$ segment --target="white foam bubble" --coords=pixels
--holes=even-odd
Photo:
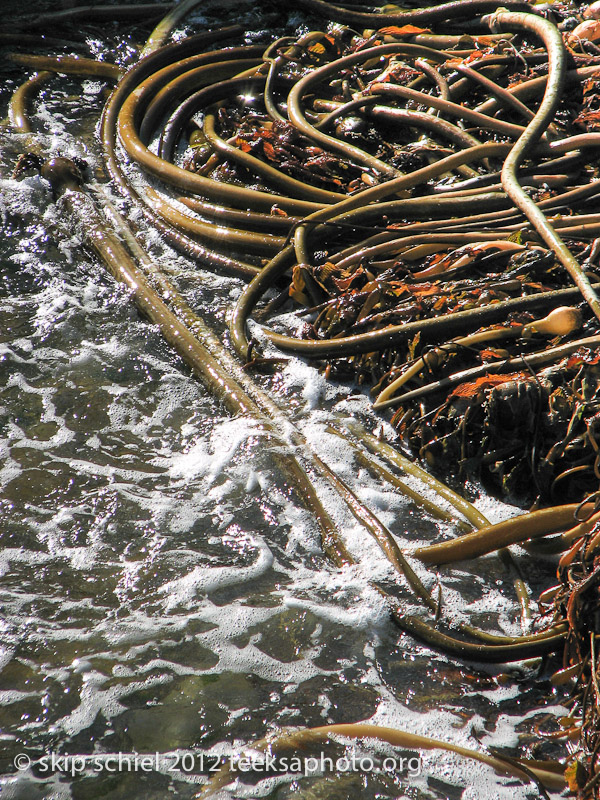
[[[312,602],[304,598],[284,596],[283,603],[288,608],[307,610],[319,618],[354,629],[368,630],[374,628],[384,628],[389,624],[389,610],[379,594],[369,587],[364,587],[363,593],[357,600],[355,607],[348,609],[332,604]]]
[[[169,582],[163,585],[159,591],[169,596],[167,608],[172,608],[180,604],[187,605],[200,593],[207,594],[218,589],[234,585],[241,585],[262,575],[273,566],[273,553],[262,538],[247,536],[248,549],[256,549],[257,555],[253,564],[247,567],[213,567],[197,566],[189,573],[181,578]]]

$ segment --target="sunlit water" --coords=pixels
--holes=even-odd
[[[98,263],[81,249],[77,236],[63,226],[46,185],[37,178],[9,179],[17,155],[29,141],[3,127],[0,136],[0,207],[3,235],[0,254],[0,590],[3,608],[0,631],[0,787],[2,798],[137,798],[192,797],[203,780],[200,754],[227,755],[277,729],[367,720],[477,748],[497,746],[509,754],[531,740],[535,720],[560,712],[546,683],[537,682],[537,664],[490,669],[456,663],[398,633],[371,581],[395,590],[409,609],[415,604],[368,537],[332,494],[321,486],[324,500],[362,566],[339,571],[322,554],[317,526],[282,479],[278,466],[252,421],[232,418],[212,399]],[[275,395],[314,447],[407,546],[452,534],[358,468],[348,447],[324,430],[327,422],[353,413],[369,419],[367,398],[355,387],[328,384],[312,366],[293,360],[273,379],[258,379]],[[228,792],[235,797],[377,798],[537,798],[537,790],[448,753],[424,753],[421,774],[351,772],[233,784]],[[488,557],[477,564],[442,571],[446,614],[503,632],[521,631],[510,576],[499,562]],[[92,131],[102,100],[102,84],[61,81],[45,92],[34,118],[48,151],[97,158]],[[218,331],[242,285],[200,271],[178,282],[195,307]],[[152,768],[110,770],[110,755],[152,754]],[[152,254],[164,268],[190,270],[191,266],[153,239]],[[47,758],[51,754],[98,757],[84,769],[59,761],[50,770]],[[539,574],[529,575],[536,590],[552,577],[553,565],[539,562]],[[483,498],[478,505],[496,519],[511,512]],[[3,113],[19,72],[11,69],[3,93]],[[342,743],[325,748],[337,758],[353,751]],[[17,771],[16,755],[25,753],[32,765]],[[436,575],[421,572],[430,589]],[[392,754],[363,746],[361,753]]]

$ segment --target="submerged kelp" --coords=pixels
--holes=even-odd
[[[596,590],[596,569],[583,560],[580,573],[560,574],[572,597],[558,601],[550,623],[520,637],[491,635],[470,625],[453,626],[443,613],[442,589],[436,601],[401,552],[392,534],[289,424],[278,405],[248,377],[135,240],[141,216],[173,246],[205,268],[249,282],[231,316],[231,341],[246,365],[277,367],[280,358],[247,339],[245,323],[262,294],[275,288],[261,321],[290,298],[307,306],[312,319],[306,339],[266,331],[267,337],[282,349],[326,361],[328,376],[348,375],[376,385],[376,408],[395,407],[393,420],[405,441],[438,472],[480,476],[495,490],[539,502],[573,499],[575,504],[521,517],[508,535],[442,485],[435,489],[480,531],[457,541],[457,559],[489,552],[511,544],[558,533],[562,545],[571,544],[574,515],[595,513],[593,504],[576,505],[598,486],[598,446],[595,436],[599,302],[595,292],[598,229],[596,199],[595,74],[600,67],[591,29],[578,27],[580,7],[531,8],[519,1],[496,13],[494,3],[476,0],[402,12],[387,8],[379,15],[312,0],[300,4],[349,24],[275,38],[263,35],[248,42],[240,26],[207,31],[164,45],[173,26],[196,3],[182,2],[153,31],[136,63],[125,70],[81,58],[13,55],[13,61],[40,71],[13,95],[10,118],[19,131],[30,132],[27,105],[54,72],[119,81],[103,109],[100,131],[103,170],[131,206],[137,221],[125,220],[105,193],[92,184],[89,165],[46,150],[32,137],[14,175],[39,171],[83,240],[132,291],[137,304],[229,409],[255,418],[259,434],[276,446],[278,464],[319,524],[324,549],[337,565],[355,564],[337,524],[323,507],[312,475],[317,474],[349,508],[430,613],[430,621],[406,612],[394,593],[377,586],[400,629],[456,657],[495,662],[518,660],[571,648],[580,626],[574,609],[584,589]],[[551,787],[562,786],[563,766],[487,758],[497,768]],[[596,791],[595,743],[583,738],[581,760],[570,762],[566,779],[585,797]],[[398,468],[400,456],[352,424],[342,435],[377,451]],[[360,725],[322,727],[314,736],[361,735]],[[590,670],[579,672],[588,687],[597,680],[592,629]],[[367,735],[399,743],[403,735],[363,728]],[[414,554],[426,563],[438,563],[439,553],[425,548]],[[598,726],[584,704],[585,736]],[[142,182],[130,161],[153,179]],[[361,451],[370,469],[384,470]],[[468,550],[475,538],[485,549]]]

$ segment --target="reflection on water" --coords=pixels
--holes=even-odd
[[[534,688],[532,667],[512,668],[512,678],[461,666],[399,634],[367,577],[390,586],[394,578],[364,533],[338,504],[330,510],[361,557],[362,569],[336,570],[322,555],[317,528],[286,485],[251,421],[230,418],[193,378],[152,326],[139,318],[127,296],[80,247],[76,234],[62,231],[46,187],[35,177],[16,182],[8,177],[27,138],[1,128],[0,203],[4,227],[0,255],[0,523],[1,527],[0,788],[6,798],[164,798],[166,790],[186,799],[198,789],[200,768],[174,769],[178,752],[226,754],[281,727],[370,720],[476,747],[495,745],[512,752],[535,718],[561,709],[542,709],[546,687]],[[312,367],[292,362],[268,385],[281,396],[318,452],[353,486],[403,542],[437,536],[433,522],[360,470],[348,450],[324,431],[330,416],[368,408],[365,399],[344,387],[330,387]],[[450,754],[429,753],[421,775],[350,774],[269,781],[232,790],[236,796],[328,798],[463,798],[536,797],[538,792]],[[443,575],[448,613],[508,632],[518,632],[517,610],[506,574],[493,559],[483,559],[478,577],[453,569]],[[100,86],[73,97],[75,83],[59,82],[61,94],[47,94],[35,120],[50,132],[43,141],[50,150],[95,158],[93,137],[80,141],[80,131],[92,131],[101,100]],[[162,753],[157,769],[137,771],[45,769],[48,753],[105,756],[118,753]],[[204,274],[180,280],[195,305],[220,329],[225,311],[241,288],[235,281]],[[155,255],[164,266],[190,268],[164,246]],[[12,68],[2,93],[3,108],[19,73]],[[24,752],[34,764],[17,772],[14,757]],[[331,745],[331,754],[344,755],[344,745]],[[412,602],[407,590],[398,588],[408,607]],[[130,46],[123,32],[121,53]]]

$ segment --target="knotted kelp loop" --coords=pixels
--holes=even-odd
[[[596,436],[600,367],[598,322],[599,242],[596,100],[600,59],[557,29],[522,2],[508,2],[509,11],[497,11],[495,2],[471,0],[392,14],[367,13],[317,0],[301,0],[300,5],[343,22],[371,27],[362,33],[339,26],[259,43],[241,43],[242,27],[234,26],[165,44],[172,28],[198,2],[187,0],[169,11],[148,39],[139,62],[128,70],[83,59],[18,56],[14,60],[39,72],[14,94],[10,118],[20,132],[31,130],[26,109],[53,72],[119,81],[101,116],[101,140],[107,174],[131,208],[199,266],[249,282],[231,316],[231,340],[242,361],[261,362],[256,343],[247,340],[246,323],[266,294],[270,316],[289,297],[301,304],[308,322],[304,338],[264,328],[272,345],[324,362],[326,373],[372,383],[378,409],[397,408],[392,420],[402,440],[440,473],[477,474],[498,493],[533,487],[539,502],[576,500],[493,525],[472,505],[387,444],[351,422],[342,434],[355,450],[357,461],[440,519],[455,519],[464,536],[407,553],[353,490],[317,456],[274,401],[249,376],[150,259],[108,197],[93,201],[76,164],[56,156],[36,162],[66,210],[80,224],[84,241],[131,290],[136,304],[231,412],[252,418],[275,449],[278,464],[318,523],[325,552],[339,567],[360,565],[320,500],[316,476],[334,489],[435,619],[429,621],[408,613],[397,597],[376,586],[402,631],[457,658],[498,663],[537,657],[565,649],[564,671],[578,680],[573,713],[582,732],[581,757],[567,769],[568,784],[584,798],[597,791],[597,629],[578,617],[596,609],[599,537],[596,505],[576,503],[600,482],[600,446]],[[547,541],[561,555],[558,586],[540,602],[548,617],[543,629],[513,637],[447,623],[439,603],[409,561],[436,564],[472,559],[517,543],[529,548]],[[377,738],[406,747],[450,746],[370,726],[318,728],[317,737],[336,733]],[[495,768],[556,788],[562,785],[561,771],[524,763],[512,771],[502,759],[482,757]],[[402,475],[415,475],[454,509],[448,512],[371,458],[365,447]],[[486,34],[486,24],[508,28],[512,39]],[[403,30],[400,25],[441,25],[443,32]],[[561,266],[566,266],[576,285],[570,287]],[[290,746],[300,746],[301,733],[292,735]],[[544,50],[528,37],[541,36]],[[474,35],[461,36],[461,24]]]

